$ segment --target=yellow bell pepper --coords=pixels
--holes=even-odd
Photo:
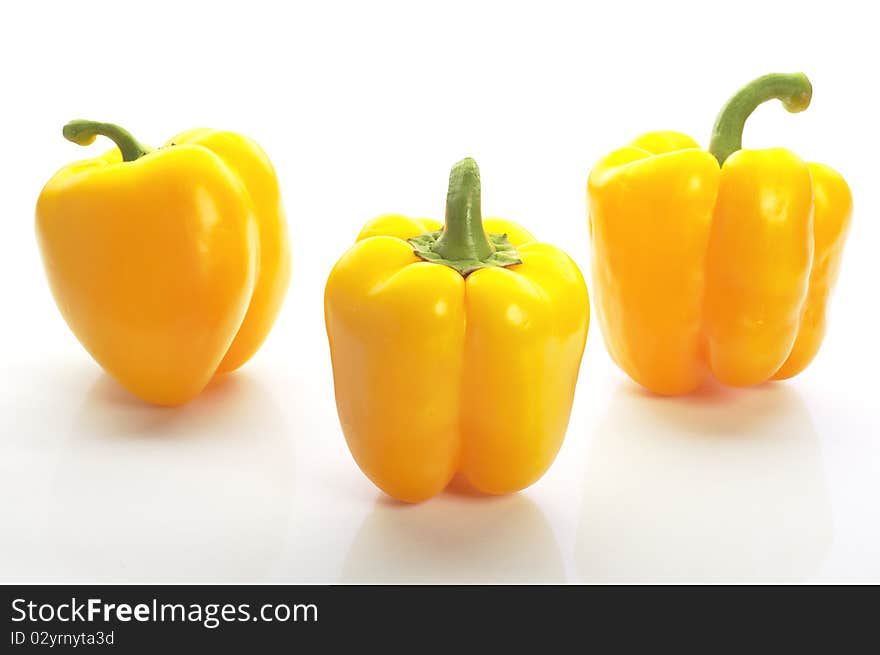
[[[740,146],[745,121],[760,103],[776,98],[791,112],[803,111],[810,102],[812,86],[804,74],[771,74],[753,81],[731,98],[716,121],[708,153],[687,135],[674,132],[650,132],[602,159],[592,170],[588,184],[594,290],[602,333],[614,361],[638,383],[659,394],[682,394],[695,390],[711,375],[725,385],[743,386],[792,377],[804,369],[817,353],[824,334],[826,305],[838,273],[852,206],[851,192],[843,178],[828,166],[804,162],[786,149],[747,150]]]
[[[402,501],[419,502],[443,490],[457,471],[474,487],[483,493],[502,494],[520,490],[538,480],[555,458],[565,434],[589,322],[588,288],[574,262],[561,250],[538,242],[518,224],[498,219],[481,220],[479,168],[471,158],[457,163],[450,174],[445,227],[432,220],[390,215],[371,220],[329,274],[325,292],[325,318],[332,359],[338,415],[349,447],[360,468],[380,489]]]
[[[127,390],[146,401],[163,405],[179,405],[198,395],[215,374],[234,370],[248,360],[263,343],[281,307],[290,277],[290,256],[286,223],[275,174],[269,159],[254,141],[234,133],[203,129],[184,132],[158,150],[142,145],[118,125],[74,120],[64,127],[64,137],[83,146],[93,142],[98,134],[111,138],[118,146],[102,156],[68,165],[53,176],[41,192],[36,209],[36,233],[52,293],[68,325],[95,360]]]

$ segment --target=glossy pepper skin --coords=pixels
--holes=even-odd
[[[748,84],[728,102],[716,123],[709,152],[702,150],[692,138],[676,132],[651,132],[603,158],[590,173],[588,186],[594,293],[603,336],[614,361],[638,383],[659,394],[684,394],[696,390],[711,375],[725,385],[744,386],[791,377],[802,371],[816,355],[824,334],[826,305],[838,273],[852,208],[852,197],[844,179],[828,166],[804,162],[786,149],[742,150],[741,135],[745,120],[760,103],[778,97],[790,112],[803,111],[809,104],[812,88],[804,74],[771,74]]]
[[[474,161],[466,158],[452,169],[445,227],[435,221],[388,214],[366,224],[354,245],[333,267],[325,288],[325,318],[333,365],[337,410],[348,445],[360,468],[379,488],[400,501],[419,502],[442,491],[456,472],[461,472],[475,489],[488,494],[503,494],[523,489],[539,479],[555,458],[565,434],[589,322],[588,290],[575,263],[562,250],[537,242],[524,228],[505,220],[480,218],[479,171]]]
[[[261,148],[250,139],[230,132],[202,129],[183,132],[160,149],[148,149],[117,125],[72,120],[64,129],[65,137],[84,146],[100,135],[111,137],[118,147],[99,157],[70,164],[54,175],[42,190],[36,208],[36,233],[53,296],[70,328],[96,361],[127,390],[149,403],[178,406],[199,394],[215,374],[237,369],[255,353],[268,334],[283,302],[290,276],[290,255],[286,223],[273,166]]]

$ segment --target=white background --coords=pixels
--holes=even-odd
[[[880,214],[876,21],[869,2],[587,2],[289,3],[95,3],[5,3],[0,13],[2,186],[0,389],[0,581],[442,581],[747,581],[880,582],[880,432],[877,285]],[[568,436],[554,466],[533,488],[506,498],[478,498],[448,493],[419,506],[402,506],[382,496],[354,466],[337,423],[321,307],[325,276],[366,220],[385,211],[442,217],[449,165],[469,154],[482,165],[485,212],[520,221],[543,240],[562,246],[589,273],[585,181],[591,165],[605,152],[650,129],[680,129],[705,143],[717,109],[738,86],[765,72],[804,70],[814,82],[814,102],[806,113],[790,116],[776,103],[758,109],[746,129],[746,146],[782,145],[841,170],[852,187],[857,207],[825,345],[813,365],[793,382],[688,399],[658,399],[643,395],[610,363],[596,322],[591,326]],[[129,397],[92,362],[65,325],[47,289],[33,233],[33,208],[41,186],[62,164],[103,152],[108,142],[84,149],[62,140],[61,124],[79,117],[119,123],[153,146],[188,127],[211,126],[248,133],[262,144],[277,166],[290,222],[295,272],[283,312],[266,345],[248,365],[181,410],[150,408]]]

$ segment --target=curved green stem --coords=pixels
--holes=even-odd
[[[473,158],[465,158],[454,165],[450,173],[446,205],[445,227],[434,245],[433,251],[443,258],[450,260],[485,260],[496,251],[483,228],[481,210],[481,189],[479,167]]]
[[[781,74],[775,73],[759,77],[742,88],[729,100],[719,114],[712,131],[709,150],[721,164],[733,153],[742,148],[742,134],[746,120],[759,105],[771,99],[779,99],[789,112],[796,113],[804,110],[809,106],[812,93],[812,85],[804,73]]]
[[[89,145],[94,142],[97,136],[101,135],[111,139],[119,149],[125,162],[133,161],[143,156],[153,149],[140,143],[133,135],[123,128],[114,124],[77,119],[69,122],[63,127],[62,133],[66,139],[80,145]]]

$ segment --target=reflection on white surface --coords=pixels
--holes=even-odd
[[[524,494],[496,497],[477,496],[471,493],[457,480],[450,491],[419,505],[406,505],[381,495],[354,539],[345,561],[341,582],[382,583],[490,583],[563,582],[564,568],[559,549],[550,526],[538,507]]]
[[[576,544],[576,563],[581,579],[585,582],[797,582],[815,573],[829,549],[832,531],[831,509],[822,467],[819,441],[807,411],[796,391],[787,384],[770,384],[749,390],[711,389],[694,398],[664,398],[652,396],[627,383],[616,390],[589,448],[582,510]]]
[[[98,381],[86,398],[67,443],[62,447],[60,463],[53,484],[47,532],[65,569],[75,571],[77,579],[102,581],[254,581],[266,576],[268,568],[283,548],[293,497],[293,452],[279,410],[269,394],[243,371],[216,380],[200,397],[184,407],[173,409],[151,407],[132,398],[105,376]]]

